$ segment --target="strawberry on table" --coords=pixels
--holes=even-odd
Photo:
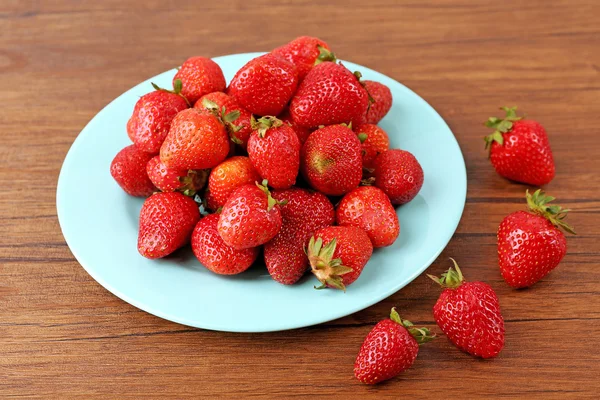
[[[410,152],[398,149],[393,149],[385,152],[376,157],[375,162],[375,185],[386,193],[393,204],[398,205],[404,204],[412,200],[419,193],[424,181],[424,176],[422,168],[417,160]]]
[[[376,384],[391,379],[412,366],[417,356],[420,344],[426,343],[434,338],[427,328],[417,328],[409,321],[401,319],[395,308],[392,308],[389,319],[383,320],[377,323],[364,340],[354,365],[354,374],[358,380],[366,384]]]
[[[151,195],[156,189],[148,176],[146,169],[149,160],[152,159],[153,155],[142,151],[133,144],[124,148],[116,155],[111,164],[110,169],[111,175],[123,190],[130,195],[140,197],[146,197]]]
[[[504,279],[511,287],[518,288],[529,287],[537,282],[559,265],[567,250],[566,239],[560,228],[574,235],[574,230],[563,220],[569,211],[556,205],[549,205],[555,197],[547,196],[540,190],[538,190],[532,195],[526,192],[526,198],[529,211],[517,211],[504,218],[499,227],[497,235],[498,243],[498,255],[500,270]]]
[[[549,183],[555,177],[555,167],[552,153],[546,132],[542,125],[532,120],[525,120],[516,115],[516,108],[501,107],[506,113],[505,118],[490,117],[485,125],[495,131],[485,138],[486,146],[489,151],[490,160],[497,173],[505,178],[522,183],[539,186]]]
[[[223,121],[230,135],[232,141],[245,149],[252,130],[251,123],[251,118],[252,114],[239,105],[235,99],[228,95],[222,92],[213,92],[203,96],[194,104],[194,108],[209,110],[215,112]]]
[[[160,160],[160,156],[154,156],[148,163],[146,167],[147,173],[153,184],[159,189],[164,192],[168,192],[179,191],[188,196],[192,196],[198,191],[202,189],[206,183],[208,175],[208,170],[173,170],[165,166]]]
[[[482,282],[465,282],[462,273],[455,260],[451,258],[455,269],[451,268],[439,278],[427,275],[433,280],[440,285],[443,289],[433,309],[434,318],[437,324],[452,343],[461,350],[477,357],[488,358],[496,357],[504,346],[505,331],[503,318],[501,314],[498,299],[492,287]]]
[[[173,79],[173,86],[178,79],[182,82],[181,94],[186,97],[189,102],[193,104],[201,97],[208,93],[224,91],[226,86],[225,78],[221,69],[214,61],[208,58],[198,56],[187,59],[182,65],[176,74]]]
[[[299,79],[301,82],[311,69],[316,65],[322,62],[328,61],[335,62],[336,60],[335,56],[330,50],[329,46],[323,41],[315,37],[305,36],[301,36],[284,45],[273,50],[271,53],[285,59],[297,67]]]
[[[211,170],[208,180],[207,202],[210,209],[214,211],[223,206],[233,191],[239,187],[248,184],[253,184],[261,180],[260,176],[253,166],[249,158],[244,156],[235,156],[226,160]]]
[[[387,134],[383,129],[376,125],[367,123],[354,128],[354,131],[357,135],[361,143],[363,166],[363,168],[374,169],[375,160],[378,155],[388,150],[390,146],[389,142],[389,138]]]
[[[366,123],[372,124],[376,124],[380,122],[380,120],[384,118],[391,108],[393,99],[390,89],[385,85],[376,81],[365,80],[363,82],[365,88],[374,101],[371,104],[367,113],[366,119]]]

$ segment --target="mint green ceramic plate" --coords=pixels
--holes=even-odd
[[[392,109],[380,124],[389,133],[391,146],[408,150],[416,156],[424,169],[425,182],[418,196],[410,203],[397,209],[401,225],[401,235],[392,247],[376,250],[361,276],[346,292],[330,290],[313,290],[316,280],[309,274],[296,285],[284,286],[272,281],[264,266],[256,265],[244,273],[233,277],[218,276],[208,271],[195,259],[190,251],[179,251],[175,257],[152,261],[141,257],[137,251],[138,213],[144,200],[127,196],[113,180],[109,172],[110,163],[117,152],[130,143],[125,130],[126,123],[139,96],[152,90],[151,81],[163,87],[169,87],[175,70],[160,74],[136,86],[117,98],[96,115],[77,137],[64,162],[59,179],[57,193],[57,210],[63,234],[73,254],[90,275],[112,293],[136,307],[163,318],[183,324],[206,329],[241,332],[259,332],[291,329],[317,324],[345,316],[365,308],[395,293],[421,274],[435,259],[447,244],[456,229],[464,207],[466,192],[466,173],[463,157],[452,132],[435,110],[416,94],[391,78],[359,65],[344,62],[349,69],[362,71],[364,79],[380,81],[391,89],[394,99]],[[215,58],[229,81],[240,67],[260,53],[247,53]]]

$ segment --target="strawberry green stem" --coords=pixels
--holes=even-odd
[[[312,272],[322,284],[319,286],[315,286],[315,289],[322,289],[328,286],[345,291],[346,289],[341,276],[353,271],[353,269],[343,265],[340,258],[333,258],[337,244],[336,237],[324,246],[322,238],[315,238],[314,236],[310,239],[307,250],[307,253]]]
[[[442,287],[447,288],[453,289],[457,288],[465,281],[461,271],[456,261],[452,258],[449,259],[453,262],[454,268],[450,267],[447,272],[443,273],[440,278],[428,274],[427,276]]]
[[[412,322],[402,319],[399,315],[395,307],[391,308],[390,318],[391,320],[401,325],[408,330],[408,331],[416,340],[419,345],[430,341],[435,338],[435,334],[431,334],[430,330],[427,328],[418,328],[414,326]]]
[[[188,108],[192,106],[188,99],[181,93],[182,87],[182,82],[180,79],[176,79],[173,83],[174,89],[172,90],[165,89],[160,87],[156,84],[152,82],[151,83],[151,84],[155,90],[162,91],[169,93],[172,93],[178,95],[183,98],[188,106]]]
[[[555,226],[575,235],[576,233],[573,228],[565,222],[563,220],[571,210],[563,208],[557,205],[549,205],[549,203],[556,199],[554,197],[545,195],[545,193],[538,189],[531,195],[527,189],[526,194],[526,199],[529,210],[537,214],[542,216],[552,223]]]
[[[323,62],[336,62],[336,57],[334,53],[322,46],[318,45],[317,47],[320,53],[315,61],[314,65],[317,65]]]
[[[267,195],[268,200],[268,204],[267,211],[271,211],[275,205],[283,205],[287,204],[287,200],[285,200],[279,201],[273,198],[268,188],[268,180],[264,179],[261,183],[255,182],[256,186]]]
[[[511,108],[507,107],[501,107],[500,109],[505,111],[506,115],[503,119],[496,117],[490,117],[484,124],[486,127],[494,129],[494,132],[488,136],[484,137],[486,144],[485,149],[491,149],[492,142],[496,142],[501,145],[504,143],[503,134],[509,132],[513,126],[513,122],[523,118],[516,115],[517,106]]]
[[[259,137],[264,138],[269,128],[277,128],[283,125],[283,122],[274,116],[264,116],[256,120],[253,115],[251,118],[251,125],[252,129],[257,131]]]

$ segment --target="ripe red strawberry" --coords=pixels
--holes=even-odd
[[[400,232],[400,226],[395,210],[386,194],[381,190],[375,187],[369,186],[362,186],[353,190],[344,196],[337,207],[336,214],[336,221],[338,225],[345,226],[355,226],[361,228],[366,232],[375,248],[388,246],[394,243]]]
[[[170,130],[160,150],[160,159],[167,167],[176,170],[213,168],[224,160],[230,151],[229,138],[223,123],[214,115],[208,112],[192,108],[181,112],[173,119]]]
[[[362,345],[354,365],[354,374],[358,380],[366,384],[376,384],[392,378],[411,367],[417,356],[420,345],[433,339],[436,335],[431,335],[427,328],[417,328],[409,321],[401,319],[395,308],[392,308],[390,318],[381,321],[369,332]]]
[[[372,244],[364,230],[351,226],[330,226],[318,230],[310,240],[307,250],[310,265],[313,273],[322,284],[317,289],[328,287],[344,290],[358,278],[373,252]]]
[[[330,50],[329,46],[323,41],[315,37],[303,36],[297,38],[286,44],[273,50],[272,54],[283,58],[296,66],[300,81],[304,79],[308,72],[316,65],[322,62],[327,61],[336,62],[335,56]]]
[[[565,254],[567,249],[565,237],[560,228],[570,233],[575,233],[573,229],[563,221],[569,210],[556,205],[548,205],[555,197],[547,196],[538,189],[533,195],[526,193],[526,197],[529,211],[517,211],[504,218],[499,227],[497,236],[498,240],[498,256],[500,269],[504,279],[511,287],[518,288],[529,287],[537,282],[558,266]]]
[[[213,60],[203,57],[191,57],[184,62],[173,79],[174,87],[176,80],[180,80],[182,84],[181,94],[186,97],[189,102],[193,104],[201,97],[208,93],[224,91],[226,86],[225,78],[221,69]]]
[[[267,182],[263,181],[262,185],[257,183],[244,185],[236,189],[231,195],[223,207],[218,224],[219,234],[228,245],[237,249],[243,249],[259,246],[271,240],[279,231],[282,225],[282,219],[280,211],[280,203],[272,197],[267,187]]]
[[[263,117],[257,120],[252,119],[252,125],[254,130],[248,142],[248,152],[250,160],[255,168],[263,179],[267,179],[270,185],[276,189],[286,189],[295,184],[299,169],[300,159],[300,144],[296,134],[291,127],[274,117]]]
[[[384,118],[391,108],[393,99],[390,89],[386,85],[374,81],[366,80],[363,81],[365,89],[366,89],[374,101],[370,106],[366,118],[366,123],[372,124],[376,124],[380,122],[380,120]]]
[[[282,226],[278,234],[264,246],[264,258],[268,271],[274,280],[283,284],[292,284],[298,281],[307,270],[308,266],[308,260],[305,249],[311,236],[319,229],[334,224],[334,209],[328,198],[320,193],[298,188],[292,188],[286,190],[274,191],[272,195],[278,201],[287,203],[281,206]]]
[[[353,129],[356,132],[361,143],[363,166],[363,168],[374,169],[376,157],[389,149],[389,139],[387,133],[381,128],[376,125],[370,124],[363,124]]]
[[[191,239],[191,245],[194,254],[197,258],[206,268],[215,273],[223,275],[231,275],[238,274],[248,269],[257,258],[259,251],[258,247],[237,250],[227,245],[219,235],[217,227],[219,219],[219,214],[210,214],[199,221],[193,231]]]
[[[161,89],[153,84],[156,90],[153,92],[143,95],[136,103],[132,115],[127,124],[127,132],[129,137],[132,141],[140,150],[153,154],[158,154],[161,146],[168,133],[171,123],[176,114],[189,107],[185,98],[180,95],[181,89],[181,82],[177,80],[174,92]]]
[[[376,157],[375,162],[375,185],[386,193],[393,204],[397,205],[404,204],[412,200],[418,193],[423,185],[424,177],[423,171],[419,163],[416,159],[410,152],[398,149],[393,149],[385,152]]]
[[[134,145],[131,145],[124,148],[116,155],[111,164],[110,171],[112,176],[122,189],[128,194],[133,196],[146,197],[151,195],[156,189],[148,176],[146,169],[147,162],[153,157],[150,153],[143,152]]]
[[[504,120],[493,116],[485,124],[486,126],[495,130],[491,135],[485,137],[486,149],[490,149],[490,161],[499,175],[511,180],[532,185],[540,186],[548,183],[555,177],[555,167],[551,149],[545,129],[536,121],[522,119],[516,115],[516,108],[501,107],[506,113]]]
[[[343,125],[332,125],[314,131],[309,137],[301,149],[301,168],[303,174],[313,188],[327,195],[337,196],[345,194],[359,185],[362,177],[362,169],[361,146],[359,139],[349,128]]]
[[[296,134],[301,146],[305,143],[312,131],[310,129],[298,126],[293,120],[290,115],[288,110],[284,110],[284,111],[278,118],[283,122],[288,124],[293,129]]]
[[[177,192],[161,193],[154,194],[145,201],[140,212],[139,223],[138,250],[141,255],[147,258],[154,259],[164,257],[170,254],[187,243],[194,227],[200,218],[198,206],[191,198]]]
[[[237,72],[229,85],[228,94],[236,99],[238,103],[252,113],[262,116],[271,115],[278,115],[285,107],[297,89],[298,83],[298,74],[294,65],[283,59],[272,54],[266,54],[250,61]]]
[[[248,184],[253,184],[260,181],[260,176],[251,163],[249,157],[239,156],[235,156],[226,160],[213,169],[209,176],[208,183],[207,202],[210,209],[215,211],[224,205],[234,190],[243,185]]]
[[[300,126],[311,128],[315,128],[321,125],[331,125],[343,123],[351,123],[354,127],[365,122],[367,110],[369,106],[369,95],[360,82],[360,72],[351,73],[344,65],[329,62],[325,62],[317,65],[308,73],[300,85],[290,104],[289,110],[294,121]]]
[[[203,96],[194,104],[194,108],[210,110],[217,113],[224,123],[230,135],[231,139],[234,143],[238,144],[244,148],[246,148],[249,137],[252,132],[251,119],[252,114],[239,105],[235,99],[228,95],[222,92],[214,92]]]
[[[192,196],[198,191],[203,188],[206,183],[208,175],[208,170],[173,170],[166,167],[160,160],[160,156],[156,156],[149,160],[146,168],[148,176],[154,185],[163,192],[168,192],[179,191],[188,196]]]
[[[505,332],[503,318],[501,314],[498,299],[492,287],[482,282],[465,282],[462,273],[455,260],[451,259],[456,270],[451,268],[439,278],[428,274],[428,276],[444,288],[433,308],[434,319],[439,327],[453,344],[461,350],[478,357],[487,358],[496,357],[503,348]]]

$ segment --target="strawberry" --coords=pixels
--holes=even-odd
[[[306,271],[308,267],[308,259],[305,252],[305,248],[311,236],[319,229],[334,224],[334,209],[328,198],[319,192],[310,192],[304,189],[294,188],[285,190],[274,191],[272,195],[278,201],[287,203],[281,206],[282,226],[278,234],[264,246],[264,255],[265,263],[270,274],[275,281],[284,284],[292,284],[298,281]]]
[[[322,284],[317,289],[328,287],[344,290],[358,278],[373,252],[372,244],[364,230],[351,226],[331,226],[317,230],[309,242],[307,250],[310,265],[313,273]]]
[[[286,44],[273,50],[271,53],[284,59],[296,66],[300,82],[314,66],[322,62],[327,61],[336,62],[335,56],[330,50],[329,46],[323,41],[315,37],[303,36],[297,38]]]
[[[555,166],[548,138],[545,129],[538,122],[531,120],[524,120],[516,115],[516,108],[501,107],[506,113],[504,119],[493,117],[489,118],[485,125],[490,128],[495,129],[493,133],[485,138],[486,147],[489,151],[490,160],[497,173],[505,178],[515,181],[532,185],[539,186],[549,183],[555,177]]]
[[[197,258],[206,268],[215,273],[223,275],[231,275],[238,274],[248,269],[257,258],[259,251],[258,247],[237,250],[227,245],[219,235],[217,227],[219,219],[219,214],[210,214],[199,221],[193,231],[191,239],[191,245],[194,254]]]
[[[214,92],[203,96],[194,104],[194,108],[211,110],[217,113],[224,123],[229,132],[232,141],[245,149],[252,130],[251,123],[251,113],[246,110],[237,103],[237,101],[230,96],[222,92]]]
[[[310,129],[298,126],[293,120],[290,115],[288,110],[284,110],[284,112],[278,116],[281,121],[288,124],[292,128],[296,134],[301,146],[305,143],[311,133]]]
[[[297,89],[298,83],[298,74],[294,65],[283,59],[272,54],[266,54],[250,61],[239,70],[230,82],[228,94],[236,99],[238,103],[252,113],[262,116],[271,115],[278,115],[285,107]]]
[[[400,226],[395,210],[386,194],[381,190],[375,187],[369,186],[362,186],[353,190],[344,196],[337,207],[336,214],[336,221],[338,225],[345,226],[355,226],[361,228],[366,232],[375,248],[388,246],[394,243],[400,232]]]
[[[451,259],[456,270],[451,268],[439,278],[427,275],[444,289],[440,295],[433,309],[434,318],[437,324],[452,343],[461,350],[478,357],[487,358],[496,357],[503,348],[505,332],[503,318],[501,314],[498,299],[492,287],[482,282],[465,282],[462,273],[455,260]]]
[[[370,106],[366,118],[366,123],[371,124],[376,124],[380,122],[390,110],[392,105],[392,95],[390,89],[385,85],[376,81],[365,80],[363,82],[365,88],[374,101]]]
[[[151,195],[156,189],[148,176],[146,170],[146,166],[149,160],[153,157],[152,154],[141,151],[136,145],[131,145],[122,149],[114,158],[111,164],[110,169],[111,175],[123,190],[131,196],[146,197]]]
[[[214,168],[209,175],[208,184],[207,202],[210,209],[215,211],[219,208],[223,206],[233,191],[239,187],[246,184],[253,184],[260,180],[260,176],[253,166],[248,157],[240,156],[235,156],[226,160]]]
[[[186,97],[189,102],[193,104],[201,97],[208,93],[224,91],[226,86],[225,78],[221,69],[213,60],[203,57],[193,57],[186,60],[173,78],[174,86],[176,81],[180,80],[182,84],[181,94]]]
[[[501,273],[504,279],[511,287],[518,288],[530,287],[544,277],[557,266],[565,255],[567,249],[565,237],[560,228],[575,235],[574,229],[563,221],[569,210],[556,205],[548,205],[555,197],[546,196],[541,190],[537,190],[532,196],[526,191],[526,197],[529,211],[517,211],[504,218],[499,227],[497,235],[498,243],[498,258]]]
[[[262,178],[267,179],[270,185],[276,189],[286,189],[290,187],[295,183],[299,168],[300,160],[300,144],[297,136],[291,127],[275,117],[263,117],[257,120],[252,119],[252,126],[254,130],[248,142],[248,154],[253,166],[259,173]]]
[[[132,115],[127,124],[127,131],[128,135],[134,144],[141,150],[153,154],[158,154],[161,146],[168,133],[172,121],[176,114],[189,107],[186,99],[181,94],[181,81],[175,81],[175,89],[173,92],[162,89],[152,83],[156,91],[143,95],[136,103]]]
[[[193,199],[177,192],[160,192],[152,195],[145,201],[140,212],[139,223],[138,250],[141,255],[147,258],[154,259],[164,257],[170,254],[187,243],[194,227],[200,218],[199,208]]]
[[[434,338],[427,328],[417,328],[409,321],[401,319],[395,308],[392,308],[390,318],[378,322],[365,338],[354,365],[354,374],[358,380],[366,384],[376,384],[391,379],[412,366],[417,356],[420,344],[426,343]]]
[[[388,150],[389,148],[389,139],[387,133],[381,128],[373,124],[364,124],[354,128],[361,143],[363,166],[363,168],[374,169],[375,159],[378,155]]]
[[[337,196],[345,194],[359,185],[362,175],[361,144],[356,135],[347,127],[343,125],[332,125],[314,131],[309,137],[301,149],[301,168],[303,174],[313,188],[327,195]]]
[[[160,156],[154,156],[148,163],[146,167],[147,173],[153,184],[159,189],[164,192],[168,192],[179,191],[188,196],[192,196],[198,191],[203,188],[207,181],[208,173],[206,170],[173,170],[166,167],[160,160]]]
[[[170,130],[160,150],[160,159],[168,168],[179,170],[213,168],[226,158],[230,150],[229,137],[223,124],[219,118],[206,111],[192,108],[181,112],[173,119]]]
[[[218,230],[225,243],[236,249],[244,249],[259,246],[271,240],[279,231],[282,225],[282,219],[280,211],[280,203],[272,197],[267,187],[267,182],[263,180],[262,184],[247,184],[235,189],[223,207],[218,224]]]
[[[375,162],[375,185],[382,190],[390,199],[393,204],[397,205],[404,204],[412,200],[418,193],[423,185],[424,177],[422,168],[417,160],[410,152],[398,149],[393,149],[385,152],[376,157]]]
[[[342,65],[330,62],[325,62],[317,65],[308,73],[300,85],[290,104],[289,110],[294,121],[300,126],[308,128],[315,128],[321,125],[331,125],[343,123],[351,123],[355,126],[365,123],[367,110],[369,106],[369,95],[360,82],[361,73],[357,72],[353,73]]]

